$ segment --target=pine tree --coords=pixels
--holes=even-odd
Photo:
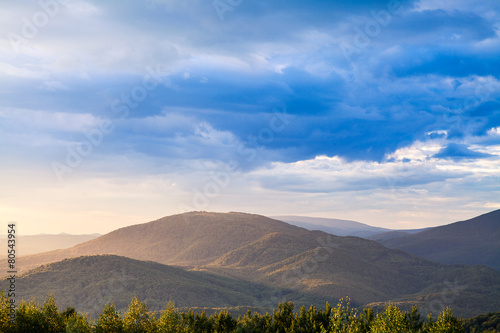
[[[361,332],[361,322],[358,317],[356,312],[350,308],[350,303],[348,298],[347,302],[344,306],[344,301],[345,300],[341,299],[336,307],[331,310],[331,316],[330,321],[328,327],[323,327],[322,333],[330,332],[341,333],[356,333]]]
[[[279,304],[278,305],[278,310],[273,312],[273,332],[280,333],[286,333],[291,327],[294,320],[294,316],[293,312],[294,304],[293,302],[284,302]]]
[[[16,316],[16,320],[17,332],[44,333],[48,332],[48,327],[47,322],[44,315],[38,305],[33,301],[28,302],[21,302],[17,311]]]
[[[69,314],[65,321],[66,321],[66,326],[65,324],[66,329],[65,332],[68,333],[91,333],[92,329],[89,318],[80,314],[76,313],[73,313]]]
[[[126,313],[125,313],[123,321],[123,325],[125,332],[130,333],[145,333],[152,332],[155,328],[155,322],[154,318],[149,314],[148,309],[145,303],[139,301],[137,297],[134,297],[131,302]]]
[[[64,318],[59,312],[58,308],[53,295],[50,295],[48,299],[44,303],[41,310],[45,318],[47,325],[48,332],[55,333],[64,333],[65,329]]]
[[[167,305],[164,311],[159,320],[158,327],[158,332],[163,333],[180,333],[184,332],[184,327],[182,323],[182,319],[180,314],[175,308],[174,302],[170,301]]]
[[[100,313],[94,329],[95,333],[124,333],[123,322],[121,317],[113,303],[109,303],[104,306],[102,313]]]
[[[231,317],[231,315],[226,311],[220,311],[220,312],[213,314],[209,319],[212,325],[211,325],[214,333],[221,333],[232,332],[237,326],[237,321]]]
[[[439,316],[436,322],[431,326],[430,332],[435,333],[463,333],[464,331],[463,324],[461,320],[455,317],[452,313],[451,309],[449,307],[444,310]]]
[[[424,320],[421,320],[421,316],[416,306],[413,306],[411,312],[407,313],[406,314],[406,320],[408,323],[411,332],[421,332],[423,328],[424,324]]]
[[[384,312],[377,314],[370,332],[377,333],[405,333],[410,332],[409,322],[406,319],[406,315],[397,307],[393,305],[388,305]]]

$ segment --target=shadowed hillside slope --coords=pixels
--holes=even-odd
[[[453,264],[461,263],[470,265],[481,264],[489,266],[500,272],[500,209],[469,220],[458,222],[443,226],[433,228],[411,235],[407,235],[385,240],[381,238],[378,242],[390,248],[402,250],[440,263]]]
[[[95,317],[105,304],[112,302],[121,310],[125,310],[131,299],[136,296],[145,301],[151,310],[162,310],[171,299],[179,307],[205,307],[214,308],[221,307],[252,306],[271,293],[271,288],[253,283],[218,276],[204,272],[189,271],[153,262],[142,261],[111,255],[87,256],[69,259],[41,266],[17,277],[16,283],[20,287],[16,297],[18,301],[33,298],[39,301],[45,300],[49,294],[54,294],[60,308],[63,309],[70,306],[91,314]],[[8,281],[4,280],[0,284],[3,290],[8,289]]]

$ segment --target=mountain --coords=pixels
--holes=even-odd
[[[364,237],[365,238],[376,241],[377,242],[384,241],[395,238],[400,237],[411,235],[428,229],[430,228],[421,228],[423,229],[418,229],[398,230],[394,230],[380,233]]]
[[[319,230],[339,236],[351,236],[366,237],[385,232],[391,231],[393,230],[378,227],[374,227],[369,225],[354,221],[337,219],[300,216],[288,215],[284,215],[282,216],[272,216],[272,218],[277,219],[296,226],[302,227],[309,230]]]
[[[290,224],[304,228],[308,230],[318,230],[339,236],[354,236],[361,237],[376,241],[380,241],[413,234],[423,231],[429,228],[415,229],[395,230],[377,227],[375,227],[355,221],[336,219],[289,215],[284,215],[282,216],[272,216],[272,218],[280,220]]]
[[[438,262],[448,264],[462,263],[472,265],[480,264],[489,266],[500,272],[500,209],[468,220],[429,229],[415,234],[402,236],[389,239],[381,239],[377,241],[387,247],[394,249],[398,249]]]
[[[112,254],[139,260],[149,260],[164,264],[181,266],[185,269],[204,272],[231,279],[249,282],[273,288],[273,295],[263,299],[262,308],[275,306],[279,301],[291,300],[299,304],[314,304],[322,307],[325,301],[336,302],[347,295],[351,298],[353,305],[360,306],[373,303],[398,302],[404,307],[416,304],[429,308],[429,304],[439,304],[452,306],[458,315],[470,316],[500,309],[500,273],[484,266],[446,265],[436,263],[396,250],[392,250],[372,241],[356,237],[339,237],[320,231],[311,231],[276,220],[253,214],[193,212],[166,217],[147,223],[119,229],[103,236],[71,248],[19,258],[20,266],[25,268],[38,266],[44,263],[85,255]]]
[[[235,213],[223,214],[219,213],[194,212],[166,217],[147,223],[121,228],[93,240],[80,244],[68,249],[52,251],[46,253],[23,257],[21,266],[24,270],[34,268],[41,264],[58,261],[63,259],[85,255],[104,254],[115,254],[141,260],[149,260],[172,265],[197,266],[210,263],[225,254],[276,232],[289,235],[299,235],[307,230],[258,215]]]
[[[22,235],[18,236],[17,249],[18,254],[23,255],[27,255],[45,252],[54,250],[67,248],[96,238],[101,234],[75,235],[61,233],[56,235],[50,234],[28,235]]]
[[[491,312],[493,313],[482,314],[472,318],[464,320],[464,324],[465,332],[470,333],[478,333],[482,332],[489,333],[500,332],[500,312]]]
[[[72,306],[95,317],[107,302],[113,302],[119,310],[125,310],[133,296],[137,296],[146,303],[151,310],[159,310],[164,309],[169,300],[173,300],[177,307],[235,307],[242,304],[248,306],[259,303],[259,299],[270,293],[270,288],[252,283],[218,276],[204,272],[189,271],[153,262],[140,261],[112,255],[103,255],[99,256],[88,256],[69,259],[39,267],[17,277],[16,284],[20,287],[16,296],[18,300],[24,299],[29,301],[32,297],[42,303],[50,293],[54,295],[60,309]],[[9,282],[5,280],[0,283],[5,291]]]

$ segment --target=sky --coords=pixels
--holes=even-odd
[[[189,211],[245,212],[266,215],[296,215],[348,219],[386,228],[407,229],[441,225],[473,217],[500,208],[500,2],[496,0],[379,0],[375,1],[217,0],[145,0],[139,1],[23,0],[3,2],[0,17],[0,216],[5,223],[16,221],[20,234],[55,233],[105,233],[121,227]]]

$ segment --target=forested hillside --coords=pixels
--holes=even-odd
[[[476,333],[479,332],[500,332],[500,312],[494,312],[490,313],[479,315],[469,319],[464,320],[464,325],[466,332]]]
[[[275,307],[279,301],[291,300],[300,305],[313,304],[317,306],[349,295],[356,306],[370,305],[383,307],[390,302],[398,302],[403,309],[410,309],[414,305],[435,313],[437,306],[451,306],[457,314],[468,317],[500,309],[500,273],[486,267],[458,265],[442,265],[396,250],[390,250],[375,242],[356,237],[338,237],[319,231],[311,231],[258,215],[238,213],[218,213],[194,212],[167,217],[151,222],[120,229],[93,240],[65,250],[21,258],[21,267],[33,266],[56,259],[70,258],[79,255],[113,254],[140,260],[146,260],[181,267],[185,270],[206,272],[217,276],[259,285],[274,290],[274,296],[266,298],[266,307]],[[247,307],[254,304],[239,304]],[[198,306],[194,303],[188,306]]]
[[[179,307],[220,308],[226,308],[237,307],[241,305],[252,306],[259,303],[260,299],[271,295],[272,288],[242,280],[238,280],[198,271],[189,271],[153,262],[140,261],[112,255],[104,255],[74,258],[42,266],[18,277],[15,282],[19,287],[16,296],[18,300],[24,299],[28,300],[33,299],[41,301],[51,294],[55,295],[62,307],[73,306],[78,310],[95,316],[99,310],[108,302],[113,302],[119,310],[123,311],[132,297],[137,296],[145,300],[148,306],[154,310],[160,310],[165,304],[165,300],[174,300]],[[8,290],[8,281],[2,281],[1,285],[4,290]]]

